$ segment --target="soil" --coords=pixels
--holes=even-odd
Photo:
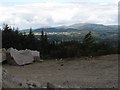
[[[27,81],[28,80],[32,80],[36,82],[39,82],[42,86],[46,86],[46,85],[48,82],[53,84],[58,85],[62,87],[73,88],[117,88],[118,86],[118,56],[117,54],[115,55],[109,55],[96,57],[86,58],[80,58],[64,59],[56,60],[58,59],[49,60],[45,60],[42,62],[35,62],[35,63],[23,66],[14,66],[6,64],[3,65],[3,69],[4,68],[12,75],[16,78],[19,78]]]

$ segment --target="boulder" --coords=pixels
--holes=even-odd
[[[16,65],[23,65],[33,63],[34,59],[34,58],[30,51],[26,50],[21,50],[19,51],[15,49],[11,48],[10,47],[7,51],[6,56],[7,61],[9,64]]]
[[[1,49],[0,50],[0,62],[4,62],[6,59],[6,50],[7,49],[3,48]]]
[[[27,49],[25,50],[31,52],[32,55],[34,59],[34,61],[41,61],[40,58],[40,52],[32,50]]]
[[[3,48],[2,51],[2,61],[3,63],[6,59],[6,52],[7,52],[5,48]]]
[[[36,51],[31,51],[32,54],[34,58],[34,61],[40,61],[40,52]]]

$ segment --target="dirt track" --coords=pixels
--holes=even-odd
[[[88,87],[97,88],[113,88],[113,87],[117,88],[118,86],[118,55],[109,55],[105,56],[90,58],[74,58],[74,61],[73,59],[59,60],[47,60],[41,63],[36,63],[38,62],[29,65],[23,66],[19,66],[3,65],[3,66],[9,73],[17,78],[20,78],[26,80],[33,80],[40,83],[41,85],[46,86],[46,83],[49,82],[54,84],[59,85],[63,87],[77,88],[81,87],[82,88],[90,88]]]

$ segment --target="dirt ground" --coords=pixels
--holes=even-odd
[[[63,86],[61,87],[78,88],[116,88],[118,87],[118,55],[107,55],[105,56],[96,57],[90,58],[75,58],[71,59],[55,60],[45,60],[41,63],[36,62],[32,64],[23,66],[12,66],[7,64],[3,65],[3,69],[4,67],[9,73],[17,78],[20,78],[24,80],[33,80],[40,83],[41,85],[45,86],[47,82],[49,82],[53,84]]]

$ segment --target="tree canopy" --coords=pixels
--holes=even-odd
[[[25,31],[24,33],[19,32],[19,29],[17,28],[11,28],[9,25],[5,24],[2,29],[2,47],[7,49],[11,47],[18,49],[27,49],[36,50],[40,51],[42,59],[43,58],[64,58],[73,57],[90,56],[103,55],[107,54],[118,53],[116,48],[109,45],[105,42],[102,42],[96,43],[94,37],[92,36],[92,32],[88,32],[85,36],[84,35],[83,42],[75,41],[66,41],[56,42],[58,41],[49,42],[48,39],[47,33],[43,31],[41,31],[40,39],[36,38],[32,30],[32,28],[29,29],[29,33],[27,35]]]

